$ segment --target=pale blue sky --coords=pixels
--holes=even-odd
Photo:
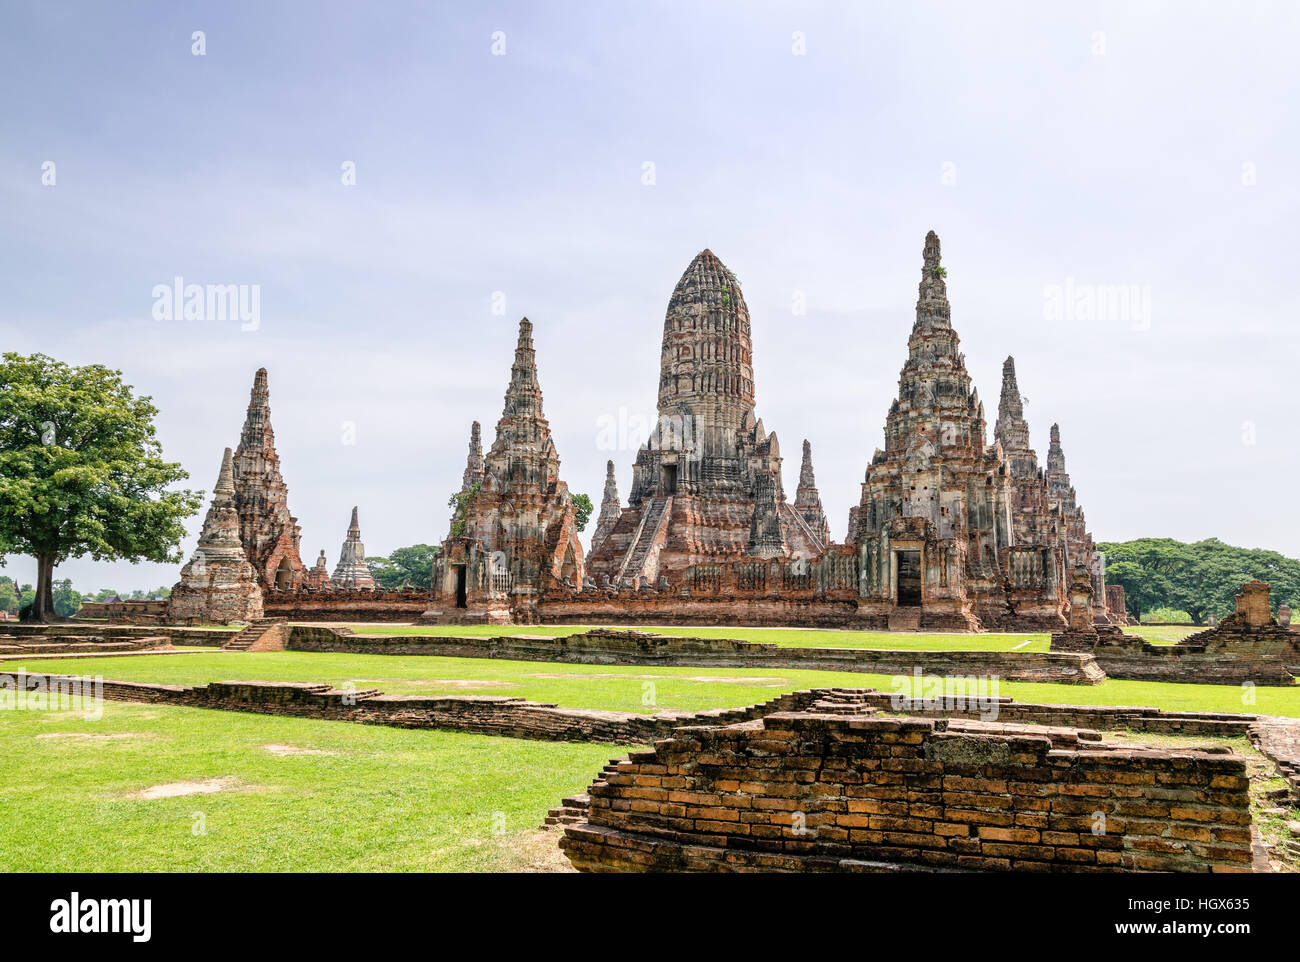
[[[532,318],[547,409],[569,486],[598,500],[608,456],[626,496],[635,449],[602,450],[600,420],[652,412],[663,312],[676,279],[695,253],[708,246],[740,277],[753,319],[758,413],[785,444],[787,489],[793,497],[800,439],[811,439],[819,486],[837,539],[881,431],[907,345],[926,230],[942,237],[954,323],[993,426],[1003,357],[1015,353],[1034,446],[1045,457],[1049,424],[1060,421],[1069,468],[1096,538],[1208,537],[1300,555],[1300,521],[1286,499],[1300,468],[1296,433],[1297,75],[1300,9],[1293,4],[798,4],[794,3],[234,4],[4,2],[0,17],[0,347],[117,367],[159,406],[163,450],[210,491],[224,446],[235,445],[255,368],[269,368],[273,422],[307,561],[324,547],[333,566],[354,503],[370,554],[446,536],[448,494],[459,486],[470,420],[481,419],[488,444],[502,404],[518,317]],[[244,333],[234,321],[154,321],[152,289],[180,275],[189,283],[261,285],[261,328]],[[1046,317],[1045,288],[1132,285],[1150,294],[1150,319]],[[175,567],[70,561],[58,570],[82,588],[147,588],[175,581]],[[12,557],[4,573],[32,581],[35,564]],[[356,163],[356,186],[339,182],[343,162]],[[206,55],[191,54],[193,31],[205,31]],[[43,162],[55,162],[56,185],[41,184]],[[493,56],[493,31],[505,32],[505,56]],[[505,316],[491,313],[495,291],[506,294]]]

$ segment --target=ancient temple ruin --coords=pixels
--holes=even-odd
[[[365,547],[361,540],[358,516],[358,509],[354,505],[348,530],[340,552],[340,557],[330,581],[330,587],[350,589],[372,589],[376,586],[365,560]]]
[[[261,367],[256,373],[246,417],[234,456],[234,505],[238,513],[240,539],[264,589],[293,590],[303,585],[308,572],[300,557],[300,528],[287,507],[287,487],[282,476],[270,416],[267,370]]]
[[[250,621],[263,617],[263,602],[256,572],[246,557],[240,538],[239,519],[233,500],[235,490],[231,449],[226,447],[211,501],[195,551],[181,571],[180,581],[173,587],[167,602],[167,619],[173,623],[190,624],[225,624]]]
[[[637,454],[628,502],[611,531],[593,549],[589,566],[594,580],[617,587],[652,584],[697,564],[756,559],[820,556],[827,546],[826,531],[816,530],[786,500],[781,474],[782,455],[776,433],[769,434],[756,416],[749,312],[736,277],[710,250],[696,256],[681,277],[669,301],[663,328],[656,428]],[[805,504],[817,492],[805,492]]]
[[[430,606],[421,620],[432,623],[535,621],[539,600],[548,584],[579,586],[584,578],[584,557],[576,526],[576,513],[567,484],[559,479],[559,459],[543,409],[530,321],[525,317],[520,323],[515,356],[494,443],[482,461],[481,476],[473,440],[449,534],[434,562]]]
[[[994,443],[987,445],[984,407],[968,373],[952,323],[939,239],[932,231],[926,237],[916,313],[897,394],[886,419],[884,449],[877,449],[867,470],[850,537],[860,550],[861,610],[885,616],[891,628],[1056,628],[1064,625],[1067,564],[1076,559],[1066,548],[1081,552],[1091,545],[1070,488],[1068,498],[1052,485],[1059,452],[1055,427],[1047,474],[1040,471],[1030,443],[1012,357],[1007,359]]]
[[[897,392],[886,418],[883,444],[869,460],[844,542],[834,544],[817,485],[810,443],[805,439],[793,501],[786,500],[780,442],[756,415],[750,314],[735,275],[708,249],[694,257],[669,298],[662,331],[656,426],[636,455],[627,502],[621,505],[613,461],[607,463],[603,495],[588,557],[579,542],[574,508],[543,409],[530,322],[522,319],[505,404],[490,451],[484,453],[479,422],[473,422],[462,479],[428,593],[377,590],[366,566],[356,513],[332,576],[322,555],[309,571],[300,560],[298,524],[290,513],[271,427],[265,369],[258,370],[232,471],[240,541],[265,593],[266,610],[285,617],[345,617],[402,620],[419,615],[425,622],[517,622],[813,625],[868,629],[1063,630],[1070,610],[1071,575],[1078,568],[1088,575],[1090,617],[1100,626],[1127,623],[1122,590],[1106,585],[1103,565],[1076,496],[1055,424],[1044,466],[1032,446],[1013,357],[1006,358],[993,438],[953,327],[938,239],[932,231],[925,240],[917,304]]]

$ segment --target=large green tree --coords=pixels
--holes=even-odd
[[[19,606],[19,589],[12,579],[5,576],[0,576],[0,610],[12,614],[16,614]]]
[[[148,396],[136,397],[118,372],[100,365],[72,366],[41,354],[29,356],[6,352],[0,365],[0,562],[7,553],[29,554],[37,560],[37,580],[28,618],[44,622],[55,616],[53,571],[64,560],[88,555],[96,560],[179,562],[185,520],[200,508],[202,492],[170,489],[189,477],[179,464],[164,461],[153,423],[157,410]]]
[[[1234,596],[1246,581],[1257,579],[1269,582],[1274,611],[1279,603],[1300,604],[1300,561],[1269,550],[1238,548],[1212,538],[1189,544],[1166,538],[1146,538],[1122,543],[1104,543],[1099,546],[1106,555],[1106,580],[1124,586],[1130,612],[1136,614],[1164,607],[1187,612],[1194,624],[1201,625],[1212,615],[1223,616],[1233,612],[1235,605]]]
[[[426,544],[419,544],[396,549],[387,556],[366,557],[366,562],[376,583],[382,588],[396,590],[406,583],[417,589],[428,590],[431,584],[433,560],[440,548]]]
[[[53,581],[52,597],[55,614],[60,617],[70,617],[78,611],[81,605],[82,595],[72,587],[71,579],[63,579]]]

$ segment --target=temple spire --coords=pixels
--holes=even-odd
[[[541,392],[538,379],[535,354],[532,338],[533,324],[525,317],[520,320],[515,356],[511,372],[511,378],[506,394],[503,416],[541,417]]]
[[[266,367],[262,367],[256,371],[244,424],[241,431],[240,448],[267,447],[274,447],[274,434],[270,422],[268,376]]]
[[[543,412],[543,398],[538,379],[531,323],[526,317],[520,320],[518,339],[502,415],[497,424],[495,440],[485,458],[485,476],[489,474],[508,485],[518,480],[531,483],[532,477],[516,478],[516,469],[521,469],[524,461],[528,463],[528,471],[541,470],[543,480],[557,480],[559,463],[548,423]]]
[[[593,553],[614,528],[620,516],[620,508],[614,462],[610,459],[607,463],[607,471],[597,525],[591,544]]]
[[[802,449],[802,460],[794,507],[813,531],[820,538],[822,547],[830,542],[829,525],[825,515],[816,484],[812,461],[810,442],[805,438]]]
[[[242,544],[239,537],[238,518],[234,508],[233,498],[235,490],[232,465],[232,450],[227,447],[224,451],[221,465],[211,501],[200,535],[195,557],[210,560],[217,557],[226,558],[243,558]]]
[[[916,321],[913,331],[930,332],[951,328],[951,312],[946,290],[946,269],[942,267],[940,240],[932,229],[926,236],[923,251],[923,265],[916,310]]]
[[[1027,478],[1035,476],[1038,469],[1036,453],[1030,446],[1028,425],[1024,417],[1023,402],[1017,383],[1014,357],[1008,356],[1004,362],[1002,384],[998,410],[998,417],[994,430],[994,439],[1001,443],[1004,456],[1011,464],[1013,476]]]
[[[331,579],[332,586],[344,588],[373,589],[375,584],[365,560],[365,548],[361,540],[358,516],[358,509],[354,505],[346,538],[341,549],[339,561]]]
[[[1050,431],[1050,443],[1047,459],[1047,477],[1050,502],[1053,508],[1059,508],[1064,515],[1078,512],[1075,493],[1070,476],[1066,469],[1064,453],[1061,445],[1059,424],[1052,424]]]
[[[661,417],[688,414],[708,424],[739,424],[751,417],[754,405],[754,382],[750,317],[737,277],[711,250],[705,249],[695,256],[681,276],[669,301],[664,321],[657,408]],[[717,439],[718,449],[728,449],[733,442]],[[700,438],[712,449],[713,438]]]
[[[212,501],[213,505],[228,506],[233,499],[234,489],[232,448],[225,448],[217,482],[213,490],[214,494]]]
[[[233,453],[234,504],[239,516],[239,532],[244,549],[264,588],[292,589],[302,583],[307,571],[300,557],[300,528],[287,507],[287,487],[282,476],[270,417],[267,369],[261,367],[256,373],[238,446]]]
[[[481,425],[477,420],[472,423],[466,467],[463,474],[461,491],[466,492],[472,489],[475,484],[479,483],[483,480],[485,470],[481,439]]]

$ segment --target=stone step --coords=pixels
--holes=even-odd
[[[888,631],[916,631],[920,629],[921,613],[922,609],[918,607],[910,607],[906,608],[895,608],[888,614]]]

